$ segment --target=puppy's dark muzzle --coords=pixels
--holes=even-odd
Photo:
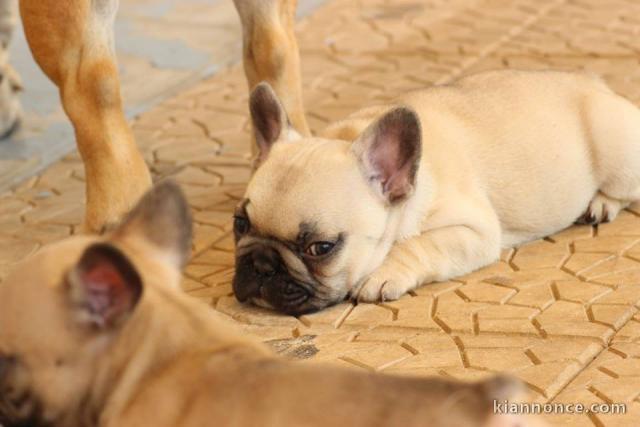
[[[278,251],[270,247],[266,246],[257,248],[237,260],[236,265],[236,272],[233,282],[233,287],[236,298],[241,302],[246,302],[252,299],[263,299],[277,310],[290,314],[296,313],[312,296],[311,290],[296,282],[289,273]]]
[[[242,265],[237,267],[239,271],[242,267],[245,276],[248,276],[247,270],[252,270],[250,275],[253,280],[244,280],[242,281],[234,280],[233,286],[236,297],[240,302],[245,302],[251,298],[262,297],[262,290],[265,283],[275,276],[282,262],[280,257],[275,250],[268,248],[262,248],[251,253]]]
[[[11,378],[12,372],[18,367],[18,360],[14,357],[0,354],[0,426],[5,427],[51,427],[42,419],[42,407],[40,403],[29,390],[16,390],[11,384]]]
[[[300,308],[311,298],[311,293],[306,289],[300,285],[292,281],[282,281],[264,289],[264,298],[278,309],[287,314],[300,314]]]
[[[0,355],[0,427],[10,427],[16,424],[10,419],[10,408],[7,399],[7,380],[10,370],[14,363],[14,358],[1,354]]]
[[[0,355],[0,382],[8,370],[8,366],[10,362],[8,357],[1,354]]]
[[[2,389],[2,387],[12,367],[15,365],[16,361],[15,357],[4,355],[0,353],[0,392]]]

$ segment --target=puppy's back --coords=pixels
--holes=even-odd
[[[190,390],[180,390],[177,395],[186,399],[179,407],[189,409],[171,425],[185,427],[200,426],[204,420],[216,420],[216,425],[251,426],[316,426],[337,425],[364,426],[380,425],[384,426],[477,427],[486,425],[491,421],[493,401],[507,399],[521,390],[520,383],[509,378],[497,377],[487,381],[471,384],[436,378],[418,378],[394,376],[278,359],[252,356],[250,352],[241,351],[212,355],[191,384]],[[185,378],[183,385],[190,381]]]

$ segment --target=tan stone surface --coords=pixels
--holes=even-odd
[[[229,218],[249,176],[248,148],[247,93],[241,67],[236,65],[140,116],[134,124],[135,133],[156,176],[176,176],[187,192],[196,221],[193,259],[186,271],[184,286],[189,293],[230,317],[286,355],[371,370],[414,375],[436,375],[472,379],[503,370],[524,379],[537,402],[627,402],[627,415],[551,415],[546,418],[555,425],[632,426],[640,419],[640,211],[636,207],[623,212],[615,222],[597,227],[577,226],[549,238],[503,253],[502,261],[454,281],[424,286],[398,301],[379,305],[344,304],[297,319],[238,304],[232,297],[233,251]],[[636,0],[332,0],[299,25],[304,93],[311,127],[315,130],[367,103],[390,99],[398,93],[484,69],[507,67],[534,69],[584,69],[601,73],[614,89],[638,103],[640,99],[640,3]],[[70,156],[0,199],[0,281],[12,264],[42,245],[75,232],[82,216],[83,170],[76,154]]]

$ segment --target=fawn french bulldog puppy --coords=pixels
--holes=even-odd
[[[502,401],[518,388],[519,383],[501,376],[471,385],[442,379],[402,378],[287,361],[275,357],[262,347],[237,333],[206,306],[179,291],[180,270],[188,256],[191,230],[188,208],[178,187],[168,181],[153,188],[115,232],[103,237],[76,236],[50,246],[24,262],[0,286],[0,426],[102,427],[301,426],[347,425],[432,426],[525,426],[538,421],[492,414],[493,398]]]
[[[612,220],[623,207],[640,198],[640,112],[632,103],[612,92],[600,79],[582,74],[555,72],[494,71],[463,78],[451,84],[410,93],[391,105],[366,108],[329,127],[318,137],[302,138],[289,126],[286,111],[267,84],[258,85],[250,97],[250,108],[259,152],[258,167],[235,214],[237,272],[233,283],[237,298],[292,314],[310,312],[342,300],[348,295],[366,301],[393,300],[421,284],[456,277],[496,261],[501,249],[554,233],[579,220],[590,224]]]

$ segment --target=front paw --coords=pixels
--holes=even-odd
[[[371,274],[361,287],[353,294],[353,298],[358,301],[365,302],[393,301],[399,298],[410,290],[414,289],[417,285],[417,280],[410,274],[403,273],[397,269],[382,266]]]
[[[116,227],[135,205],[151,186],[151,178],[149,170],[143,159],[137,151],[132,151],[125,160],[103,159],[103,164],[86,164],[87,169],[90,173],[86,182],[86,204],[84,228],[84,232],[102,234]]]

